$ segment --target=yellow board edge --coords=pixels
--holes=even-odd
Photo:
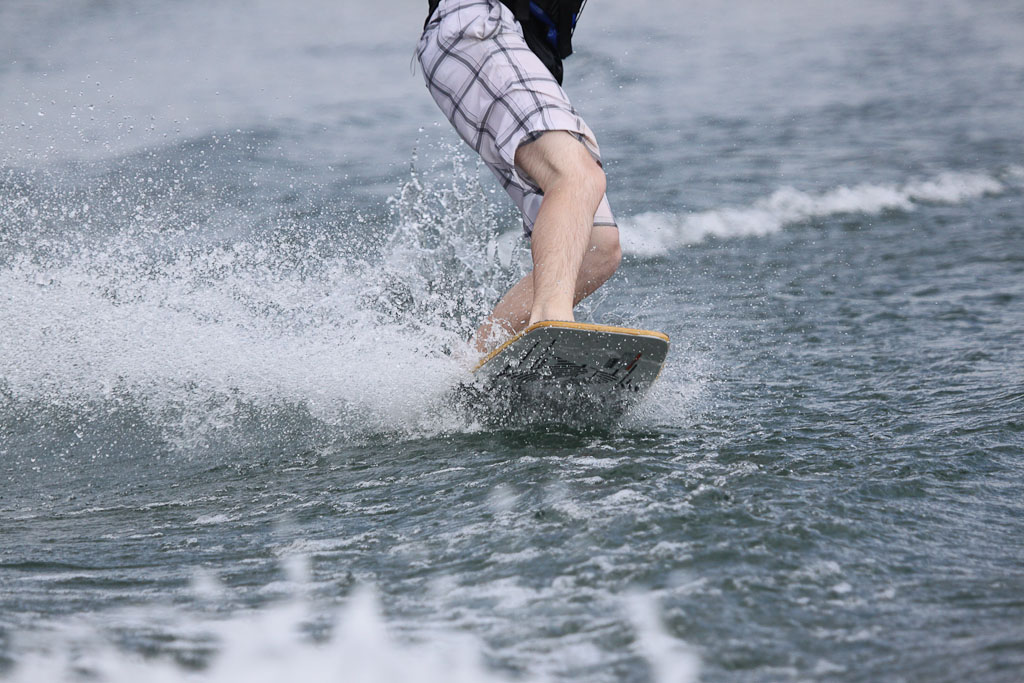
[[[541,321],[531,325],[521,332],[505,342],[487,355],[473,368],[474,372],[480,368],[493,358],[498,355],[506,348],[534,330],[547,327],[583,330],[597,332],[614,333],[635,336],[645,336],[657,338],[669,343],[670,339],[666,334],[656,331],[587,323],[563,321]]]

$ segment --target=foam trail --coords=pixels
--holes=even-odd
[[[403,645],[390,636],[375,595],[366,589],[355,594],[340,614],[328,642],[318,644],[302,634],[307,612],[298,601],[222,621],[188,624],[184,631],[194,631],[201,641],[203,632],[217,644],[209,664],[200,671],[188,671],[170,660],[138,658],[104,643],[102,638],[81,626],[54,638],[54,651],[29,655],[20,661],[9,680],[15,683],[76,681],[86,678],[104,683],[201,681],[205,683],[223,683],[243,680],[255,683],[276,683],[293,680],[323,683],[346,680],[373,683],[429,683],[444,681],[459,683],[496,683],[510,680],[484,666],[479,648],[467,638],[438,637],[426,645]]]
[[[654,600],[648,596],[634,595],[627,606],[638,633],[637,647],[651,667],[654,679],[660,683],[688,683],[699,680],[700,666],[700,658],[687,644],[669,635],[663,626]]]
[[[507,683],[517,681],[542,683],[551,680],[539,673],[511,678],[484,664],[485,645],[472,636],[440,630],[417,631],[414,643],[403,642],[392,634],[375,593],[368,588],[358,589],[338,614],[327,638],[318,643],[308,636],[309,609],[297,600],[220,620],[169,617],[181,643],[171,650],[183,654],[191,647],[213,652],[201,669],[185,668],[166,657],[142,658],[114,647],[98,629],[85,622],[57,627],[53,633],[18,636],[28,653],[21,656],[6,679],[14,683],[93,681],[100,683],[180,683],[186,681],[214,683],[241,681],[264,683],[299,680],[311,683],[346,681],[373,683]],[[686,644],[665,632],[652,597],[636,596],[627,608],[636,633],[635,653],[649,664],[655,683],[690,683],[698,679],[699,659]],[[142,614],[140,628],[161,621],[149,611]]]
[[[782,230],[785,226],[813,219],[843,214],[857,214],[876,215],[886,211],[913,211],[917,205],[924,203],[955,204],[987,195],[1003,193],[1016,175],[1015,166],[1000,177],[991,174],[946,172],[927,180],[913,181],[900,186],[864,184],[851,187],[842,186],[819,194],[804,192],[791,187],[784,187],[744,208],[725,208],[691,214],[675,214],[655,212],[642,213],[624,222],[623,245],[625,252],[642,257],[656,257],[682,246],[699,243],[708,238],[732,238],[765,236]]]

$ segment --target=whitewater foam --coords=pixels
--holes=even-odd
[[[887,211],[912,211],[921,203],[938,203],[955,204],[988,195],[996,195],[1005,191],[1016,175],[1012,168],[1001,174],[946,172],[929,179],[912,181],[901,185],[862,184],[851,187],[841,186],[822,193],[810,193],[790,187],[783,187],[747,207],[718,209],[690,214],[677,214],[658,212],[641,213],[623,222],[622,238],[624,252],[641,257],[657,257],[684,246],[699,243],[709,238],[723,239],[764,236],[779,232],[786,226],[813,219],[843,214],[877,215]]]
[[[94,622],[86,615],[42,631],[14,634],[23,653],[5,678],[13,683],[61,682],[87,679],[105,683],[145,681],[159,683],[248,681],[274,683],[288,680],[377,683],[548,681],[550,676],[525,664],[526,675],[512,678],[485,663],[486,645],[470,635],[435,627],[398,637],[394,624],[389,623],[374,590],[364,587],[357,589],[333,618],[323,621],[304,600],[294,598],[269,607],[224,618],[205,617],[168,608],[127,611]],[[655,683],[684,683],[697,680],[700,660],[686,644],[665,632],[653,596],[630,595],[621,605],[636,629],[635,653],[650,665]],[[111,634],[118,622],[134,631],[173,634],[172,641],[165,640],[162,656],[142,657],[113,644]],[[559,658],[565,665],[593,663],[603,658],[592,643],[563,642]],[[214,578],[205,574],[197,577],[194,593],[208,601],[221,600],[224,590]],[[514,597],[507,585],[502,591],[506,599]]]

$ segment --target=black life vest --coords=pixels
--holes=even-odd
[[[522,28],[527,45],[541,60],[561,85],[563,78],[562,60],[573,53],[571,40],[579,15],[588,0],[500,0],[511,9]],[[440,0],[428,0],[429,7],[428,20],[438,6]]]

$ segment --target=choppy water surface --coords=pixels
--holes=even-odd
[[[581,312],[584,319],[662,329],[674,338],[670,362],[651,398],[620,426],[490,431],[446,405],[446,391],[466,373],[468,332],[528,260],[511,207],[449,132],[409,64],[423,13],[419,2],[393,0],[386,13],[357,3],[181,2],[156,6],[127,0],[105,4],[4,2],[0,18],[0,677],[13,681],[344,680],[421,681],[1018,680],[1024,661],[1024,42],[1024,10],[1009,2],[804,3],[589,3],[566,85],[602,141],[627,257],[619,276]]]

